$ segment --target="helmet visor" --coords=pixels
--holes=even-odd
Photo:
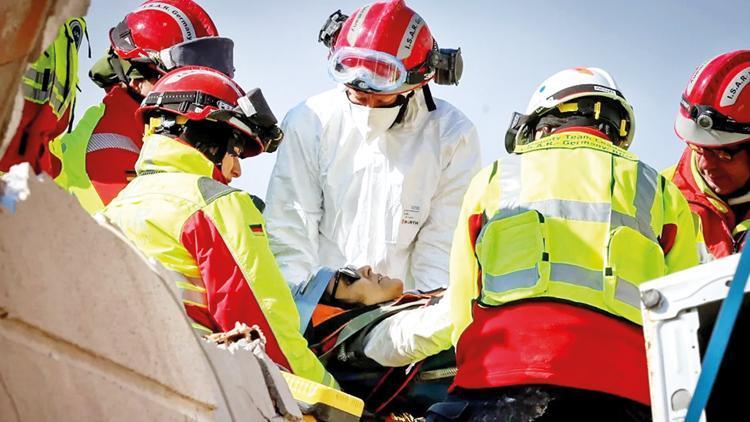
[[[334,52],[329,61],[329,73],[336,82],[346,84],[360,90],[384,93],[397,90],[406,82],[407,72],[401,60],[389,54],[373,50],[350,47],[341,47]]]
[[[133,41],[131,31],[124,19],[114,27],[110,29],[109,36],[111,44],[118,56],[124,59],[133,58],[139,56],[140,51]]]
[[[234,76],[233,53],[233,40],[222,37],[203,37],[177,44],[160,52],[159,56],[163,67],[168,70],[178,67],[198,65],[215,69],[223,73],[231,78]]]

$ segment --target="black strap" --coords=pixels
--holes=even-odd
[[[120,81],[126,85],[129,85],[130,80],[126,75],[118,56],[116,56],[111,50],[109,55],[108,60],[117,77]]]
[[[431,112],[436,110],[436,105],[430,89],[429,85],[424,85],[422,89],[424,96],[425,102],[429,112]]]
[[[402,123],[402,122],[407,110],[410,98],[414,95],[414,91],[410,91],[406,96],[399,96],[397,101],[397,103],[400,108],[398,113],[394,121],[389,128],[390,129],[398,124]]]

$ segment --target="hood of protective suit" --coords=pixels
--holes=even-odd
[[[356,104],[350,102],[350,109],[352,121],[354,125],[359,131],[364,139],[369,142],[386,132],[394,123],[401,109],[402,105],[396,105],[389,107],[373,108]]]
[[[154,134],[145,136],[140,155],[135,167],[136,173],[140,175],[155,173],[179,172],[206,176],[223,183],[227,182],[216,165],[196,149],[180,140],[163,135]]]

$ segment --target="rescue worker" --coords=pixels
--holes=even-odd
[[[0,139],[0,172],[7,172],[11,166],[23,162],[28,162],[37,174],[45,170],[42,158],[48,142],[66,130],[72,118],[78,80],[78,55],[86,29],[86,23],[82,17],[68,18],[59,28],[55,39],[26,70],[22,78],[23,107],[20,120],[15,130],[9,130],[10,140]]]
[[[534,92],[525,115],[516,113],[505,143],[511,155],[484,169],[473,178],[465,197],[452,245],[450,283],[445,299],[436,306],[402,312],[376,327],[367,338],[365,354],[386,366],[399,366],[420,360],[455,343],[458,369],[449,401],[432,406],[427,420],[535,420],[650,420],[648,380],[638,284],[698,264],[693,223],[688,205],[676,187],[627,150],[633,139],[635,124],[633,110],[608,73],[598,68],[575,68],[562,71],[550,77]],[[433,322],[441,313],[451,313],[452,330],[442,330]]]
[[[83,207],[91,214],[99,211],[117,195],[135,175],[134,168],[142,143],[143,127],[133,116],[142,99],[149,93],[154,84],[163,73],[175,67],[193,64],[217,68],[232,77],[232,40],[219,37],[215,26],[208,14],[192,0],[149,0],[127,15],[122,22],[109,31],[110,47],[106,55],[95,64],[88,76],[106,92],[101,104],[88,108],[73,131],[51,143],[50,172],[58,184],[75,195]]]
[[[699,238],[706,252],[704,260],[724,257],[740,251],[745,245],[750,224],[750,88],[750,50],[739,50],[717,56],[696,69],[683,94],[675,124],[675,132],[687,145],[678,163],[664,173],[676,184],[686,198],[701,228]]]
[[[160,79],[138,109],[136,117],[148,126],[136,170],[137,176],[103,211],[104,216],[143,252],[184,277],[177,285],[183,290],[183,303],[196,328],[206,334],[231,330],[237,321],[258,326],[266,338],[266,352],[277,364],[298,375],[329,386],[337,385],[310,350],[299,331],[299,319],[293,299],[268,247],[265,225],[261,215],[248,194],[230,187],[226,183],[241,174],[239,159],[275,150],[283,135],[260,90],[254,90],[246,95],[239,85],[219,71],[205,67],[187,66],[172,71]]]
[[[455,107],[431,96],[428,83],[457,84],[462,68],[460,50],[440,49],[424,20],[401,0],[387,0],[364,5],[349,17],[337,12],[330,16],[318,37],[329,49],[329,74],[340,86],[308,99],[290,111],[282,124],[287,137],[280,150],[269,185],[264,214],[268,223],[271,247],[301,310],[301,326],[306,328],[313,308],[330,282],[333,267],[370,265],[375,271],[404,281],[406,289],[429,291],[447,286],[450,243],[461,200],[471,176],[480,168],[479,143],[474,125]]]

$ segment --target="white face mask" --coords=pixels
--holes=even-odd
[[[365,106],[350,103],[352,119],[355,126],[366,140],[369,141],[381,135],[391,127],[399,113],[401,107],[399,106],[380,108],[372,108]]]

